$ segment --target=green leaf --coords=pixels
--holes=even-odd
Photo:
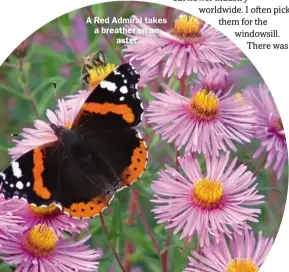
[[[55,94],[53,87],[51,87],[51,90],[48,90],[42,94],[40,102],[38,104],[38,109],[41,115],[44,113],[47,108],[48,105],[52,98],[54,98]],[[57,89],[61,89],[64,86],[65,82],[66,81],[61,81],[57,83]]]
[[[122,212],[120,208],[120,204],[118,199],[116,198],[115,197],[113,204],[113,211],[111,225],[111,230],[109,234],[110,238],[110,240],[114,239],[116,246],[116,250],[119,251],[120,249],[120,239],[122,232],[122,227],[123,223]]]
[[[114,233],[121,233],[122,229],[122,211],[120,209],[120,204],[118,199],[116,197],[113,202],[113,210],[111,226],[111,232]]]
[[[11,272],[12,270],[7,264],[3,263],[1,263],[0,266],[0,272]]]
[[[51,88],[51,92],[54,92],[54,88],[53,83],[55,80],[56,84],[58,90],[59,88],[59,86],[63,86],[67,80],[65,78],[61,77],[51,77],[53,78],[49,78],[43,82],[36,88],[33,90],[32,91],[32,97],[35,98],[35,97],[39,92],[44,91],[49,87]],[[57,94],[57,89],[56,92]]]
[[[117,243],[117,239],[122,236],[120,233],[113,232],[109,232],[107,236],[109,242],[110,241],[116,241]]]
[[[239,63],[235,65],[233,69],[238,69],[242,68],[246,65],[250,63],[249,59],[246,57],[242,59]]]
[[[165,252],[170,250],[171,249],[178,249],[182,251],[183,251],[183,248],[181,246],[177,245],[170,245],[166,247],[161,250],[160,255],[164,254]]]
[[[64,36],[64,37],[68,38],[70,35],[71,24],[71,20],[69,18],[68,14],[66,14],[58,18],[58,20],[59,26],[61,31]]]
[[[83,57],[87,56],[89,54],[94,53],[92,52],[97,51],[96,48],[98,48],[99,40],[99,36],[95,35],[94,37],[95,37],[93,41],[92,42],[89,46],[82,54]]]
[[[103,4],[97,4],[92,6],[91,7],[92,11],[95,17],[99,17],[104,18],[105,16],[105,5]]]
[[[136,190],[143,196],[147,198],[151,198],[152,195],[145,189],[147,188],[143,188],[145,187],[141,185],[143,184],[134,183],[133,185]]]
[[[9,86],[5,85],[1,83],[0,84],[0,91],[3,90],[4,90],[10,94],[10,95],[14,95],[18,97],[23,99],[28,100],[28,99],[25,95],[25,94],[12,88]]]
[[[154,136],[150,144],[149,149],[153,149],[160,141],[161,139],[159,135],[154,135]]]
[[[171,255],[172,257],[172,261],[169,263],[172,264],[173,269],[171,270],[174,272],[184,271],[182,270],[185,269],[187,264],[187,257],[182,254],[184,252],[180,250],[180,248],[175,247]]]
[[[134,243],[144,250],[152,251],[156,253],[157,253],[155,248],[150,239],[148,235],[143,233],[144,232],[139,229],[134,228],[133,229],[131,225],[128,229],[128,227],[124,226],[123,231],[124,229],[124,234],[126,238]]]
[[[59,63],[70,63],[75,61],[76,60],[63,53],[55,51],[49,47],[47,46],[43,46],[36,44],[34,46],[35,54],[37,54],[42,55],[48,58],[51,58],[50,61],[55,61],[55,60]]]
[[[154,99],[153,95],[151,93],[150,88],[144,88],[142,92],[141,91],[141,95],[146,101],[150,101]]]

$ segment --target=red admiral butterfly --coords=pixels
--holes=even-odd
[[[137,84],[140,77],[131,64],[127,63],[119,66],[106,77],[89,95],[75,119],[70,129],[50,123],[51,127],[58,139],[57,141],[44,145],[29,151],[11,163],[0,175],[1,192],[5,198],[17,197],[26,199],[29,203],[37,206],[48,205],[56,202],[65,212],[74,217],[86,218],[95,216],[108,206],[113,197],[113,193],[137,180],[145,170],[148,153],[144,141],[134,127],[141,122],[143,110],[140,98],[137,89]]]

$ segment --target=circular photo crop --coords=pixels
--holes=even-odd
[[[0,150],[0,209],[0,271],[68,272],[72,271],[129,272],[190,272],[257,272],[270,252],[281,222],[286,201],[288,177],[288,152],[282,121],[269,89],[257,70],[237,46],[219,31],[199,18],[168,7],[150,3],[129,1],[98,4],[73,11],[54,20],[39,29],[12,51],[0,68],[0,105],[1,117]]]

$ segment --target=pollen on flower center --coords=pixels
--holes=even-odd
[[[235,95],[235,99],[238,100],[242,99],[243,97],[243,95],[239,92],[238,91]]]
[[[203,121],[207,121],[211,120],[216,116],[218,109],[219,105],[219,101],[217,97],[213,92],[209,92],[206,90],[201,90],[196,93],[192,98],[191,105],[191,109],[192,113],[197,120]]]
[[[45,207],[38,207],[31,205],[30,204],[29,208],[35,215],[42,217],[47,217],[58,214],[61,212],[59,208],[58,208],[54,203],[49,206]]]
[[[227,268],[226,272],[258,272],[258,267],[249,259],[235,259],[233,260],[232,260]]]
[[[194,185],[193,196],[193,200],[196,205],[202,208],[213,208],[220,204],[223,194],[223,189],[222,184],[218,181],[212,181],[208,178],[204,178],[204,179],[199,180],[195,186]]]
[[[89,87],[90,89],[94,89],[97,85],[115,69],[115,65],[113,64],[106,64],[108,65],[98,66],[89,70]]]
[[[46,257],[52,254],[57,245],[58,239],[58,238],[53,228],[49,227],[48,226],[39,224],[40,225],[37,225],[32,229],[27,232],[24,239],[23,240],[23,247],[27,250],[33,255],[37,257]]]
[[[194,16],[190,16],[184,15],[175,21],[175,23],[174,27],[172,31],[172,34],[180,38],[185,39],[199,38],[201,36],[200,31],[203,26],[203,22],[201,20]]]

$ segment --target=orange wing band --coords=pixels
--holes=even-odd
[[[131,163],[124,171],[121,176],[121,178],[124,183],[124,185],[129,185],[139,178],[141,175],[145,170],[146,165],[147,161],[147,153],[148,153],[147,149],[143,140],[140,140],[140,146],[134,149],[133,154],[131,158]]]
[[[99,197],[95,197],[95,198],[88,202],[84,202],[74,203],[68,208],[64,208],[64,211],[73,217],[84,218],[92,218],[101,213],[109,204],[112,198],[112,196],[108,197],[100,196]]]
[[[123,104],[117,105],[118,104],[108,103],[101,104],[99,103],[92,103],[88,102],[90,103],[85,103],[83,106],[83,110],[90,113],[94,113],[104,115],[108,113],[113,113],[119,115],[121,115],[124,120],[128,123],[133,123],[135,119],[135,117],[131,109],[127,105]]]
[[[42,150],[39,148],[35,148],[37,149],[34,149],[33,159],[34,167],[33,169],[34,183],[33,189],[36,194],[40,197],[47,200],[51,198],[51,193],[44,185],[42,174],[44,170],[44,166],[43,155]]]

